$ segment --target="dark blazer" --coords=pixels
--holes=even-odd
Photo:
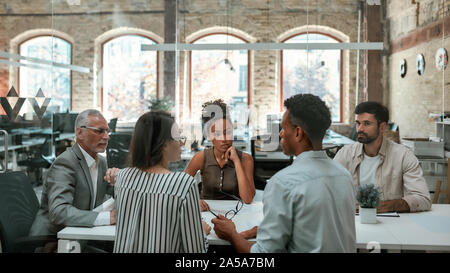
[[[93,192],[92,181],[88,167],[79,145],[75,143],[72,148],[69,148],[59,156],[56,159],[50,168],[43,189],[41,201],[41,205],[30,231],[30,235],[53,235],[67,226],[93,227],[94,222],[97,217],[98,213],[91,210],[100,204],[104,201],[105,193],[113,195],[113,187],[103,180],[106,173],[107,167],[106,159],[98,154],[99,162],[97,184],[97,193],[95,203],[93,201]]]

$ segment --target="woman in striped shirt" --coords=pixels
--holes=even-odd
[[[116,237],[114,245],[114,252],[139,253],[203,253],[207,251],[207,243],[206,236],[211,229],[201,218],[199,193],[195,180],[189,175],[183,172],[171,173],[168,168],[169,162],[180,160],[181,148],[183,142],[174,119],[167,112],[147,112],[139,118],[136,124],[130,145],[129,167],[119,171],[115,180],[116,220]]]

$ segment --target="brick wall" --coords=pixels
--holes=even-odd
[[[66,1],[55,1],[53,8],[48,0],[5,0],[0,10],[0,50],[15,52],[18,48],[11,48],[11,40],[26,31],[38,28],[52,28],[73,38],[73,64],[90,68],[91,72],[87,74],[76,72],[72,74],[73,89],[72,110],[79,111],[86,107],[99,107],[101,82],[93,83],[101,77],[94,75],[94,67],[101,72],[98,44],[98,37],[107,32],[117,28],[129,27],[148,31],[159,37],[164,37],[164,4],[163,0],[155,1],[119,1],[115,0],[91,1],[81,0],[81,6],[68,6]],[[225,1],[221,0],[203,0],[189,1],[179,1],[179,41],[183,42],[191,34],[206,28],[230,26],[254,38],[254,42],[278,42],[279,37],[290,30],[309,24],[332,28],[348,36],[348,42],[357,42],[357,1],[349,0],[330,1],[326,0],[309,1],[287,0],[268,1],[262,0]],[[280,102],[279,51],[254,51],[252,55],[251,72],[251,104],[257,111],[258,123],[265,127],[265,113],[280,111]],[[344,80],[343,112],[344,123],[353,121],[355,94],[356,52],[349,51],[346,56],[344,69],[348,75]],[[16,74],[3,64],[0,68],[0,89],[4,90],[6,85],[14,85]],[[185,90],[183,73],[180,73],[180,91]],[[179,68],[184,68],[185,58],[180,58]],[[360,82],[363,82],[361,73]]]
[[[450,111],[450,71],[449,67],[443,72],[439,72],[435,66],[435,56],[437,48],[444,47],[450,52],[450,1],[446,0],[443,9],[442,1],[422,0],[413,5],[410,1],[402,0],[388,1],[387,12],[389,31],[389,37],[392,53],[388,58],[388,70],[386,74],[389,78],[389,108],[391,112],[391,120],[399,124],[401,137],[427,137],[435,135],[435,123],[428,120],[429,114]],[[420,77],[416,71],[416,58],[419,53],[423,54],[425,59],[425,72]],[[404,78],[400,78],[400,62],[404,58],[407,63],[407,73]],[[443,31],[442,25],[444,21],[445,26]],[[445,39],[442,38],[443,32]]]

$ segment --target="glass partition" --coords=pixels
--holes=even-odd
[[[124,121],[134,121],[143,113],[148,110],[150,98],[157,96],[157,52],[141,51],[141,44],[155,44],[152,40],[143,36],[131,35],[125,35],[113,39],[105,43],[102,48],[103,52],[102,57],[103,63],[102,76],[103,80],[102,103],[105,117],[109,119],[119,117]]]
[[[103,112],[113,131],[109,149],[120,152],[105,153],[111,166],[125,167],[129,138],[138,117],[150,109],[161,109],[171,111],[188,137],[185,149],[186,154],[202,142],[201,105],[207,101],[222,98],[231,108],[236,144],[243,140],[242,149],[250,152],[250,137],[278,134],[277,126],[284,110],[283,101],[293,94],[311,92],[318,95],[326,101],[332,113],[332,130],[346,137],[350,136],[354,120],[354,108],[358,103],[370,98],[369,94],[376,92],[391,111],[391,121],[400,126],[399,137],[449,137],[439,135],[446,113],[450,111],[448,80],[449,69],[435,70],[435,51],[440,47],[448,49],[448,35],[426,42],[432,49],[424,53],[417,44],[410,49],[396,49],[396,43],[417,28],[402,29],[402,15],[394,11],[401,9],[395,1],[381,1],[379,29],[375,31],[368,26],[369,9],[377,7],[360,1],[281,1],[235,1],[223,0],[185,1],[181,0],[131,1],[42,0],[28,1],[4,0],[0,9],[0,69],[1,129],[8,131],[9,169],[35,171],[26,165],[19,165],[19,161],[41,156],[54,158],[72,144],[74,139],[73,120],[78,112],[92,107]],[[437,16],[418,22],[424,27],[429,27],[425,21],[433,21],[440,29],[448,19],[446,6],[434,5]],[[425,72],[419,76],[415,70],[417,53],[425,54]],[[404,78],[399,73],[401,58],[407,60],[407,72]],[[381,47],[370,48],[370,42],[382,42]],[[0,159],[3,159],[4,142],[0,141]],[[379,52],[377,63],[369,54]],[[376,39],[368,39],[374,31],[378,33]],[[151,49],[143,49],[145,45],[156,46]],[[438,123],[429,121],[437,115]],[[388,32],[385,25],[392,26]]]

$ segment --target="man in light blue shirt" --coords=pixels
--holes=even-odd
[[[283,152],[288,155],[295,155],[296,158],[292,164],[276,173],[269,181],[265,189],[263,198],[264,208],[264,217],[259,227],[243,233],[238,233],[233,222],[220,215],[212,221],[216,233],[220,238],[230,241],[238,252],[266,253],[279,252],[356,252],[355,215],[355,199],[352,178],[349,172],[339,164],[328,158],[322,148],[322,140],[331,122],[329,109],[319,97],[309,94],[298,94],[286,100],[284,104],[287,109],[283,116],[280,135]],[[257,230],[256,243],[246,240]]]

